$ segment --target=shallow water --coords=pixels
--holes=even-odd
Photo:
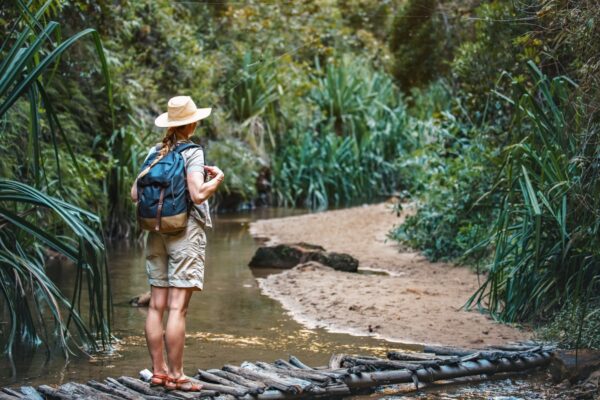
[[[321,329],[310,330],[304,328],[285,313],[279,303],[261,294],[255,277],[276,271],[258,270],[252,271],[247,265],[259,244],[247,231],[250,220],[298,214],[306,211],[270,208],[247,213],[217,215],[214,219],[214,230],[207,229],[207,248],[204,291],[193,293],[188,313],[184,362],[187,374],[194,374],[197,368],[219,368],[225,364],[239,364],[244,361],[287,359],[291,353],[310,365],[325,365],[333,352],[350,352],[385,355],[386,351],[404,346],[372,338],[329,333]],[[111,279],[115,311],[114,318],[114,334],[122,340],[113,355],[95,358],[91,360],[71,358],[68,363],[60,356],[54,357],[50,363],[43,365],[44,352],[40,351],[30,355],[16,354],[16,377],[5,359],[0,362],[0,386],[17,385],[59,384],[71,380],[83,382],[92,379],[100,380],[108,376],[123,375],[137,376],[140,370],[151,366],[146,347],[143,328],[147,309],[131,307],[128,303],[129,299],[149,289],[144,266],[143,249],[127,246],[114,246],[109,253]],[[70,288],[74,276],[72,267],[58,265],[53,267],[52,275],[60,287]]]
[[[331,333],[321,329],[306,329],[288,316],[279,303],[261,294],[255,278],[279,270],[250,269],[247,265],[259,244],[248,232],[248,223],[256,219],[301,214],[307,211],[270,208],[243,213],[236,213],[214,216],[214,230],[208,229],[204,291],[193,293],[187,319],[184,365],[187,374],[193,375],[196,369],[219,368],[225,364],[239,364],[244,361],[272,361],[294,355],[311,366],[326,365],[332,353],[341,352],[384,356],[388,350],[417,349],[413,345],[394,343],[373,338]],[[113,354],[89,359],[72,357],[68,362],[58,355],[45,364],[43,351],[15,354],[15,371],[5,359],[0,360],[0,386],[59,384],[69,381],[85,382],[91,379],[101,380],[109,376],[137,376],[139,371],[150,366],[143,329],[147,309],[131,307],[128,302],[131,298],[148,290],[142,247],[113,246],[109,254],[111,279],[114,303],[114,334],[121,340]],[[523,380],[500,380],[492,382],[474,382],[465,387],[435,385],[420,393],[414,393],[411,385],[395,386],[376,394],[352,397],[356,399],[393,398],[416,398],[420,399],[491,398],[506,395],[516,398],[544,398],[539,392],[537,385],[544,381],[540,373]],[[53,266],[52,275],[60,287],[71,288],[74,275],[72,267],[64,265]]]

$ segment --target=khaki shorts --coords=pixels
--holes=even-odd
[[[203,290],[204,270],[206,239],[204,224],[193,217],[190,212],[186,229],[180,232],[168,233],[148,232],[146,244],[146,269],[150,285],[161,287],[194,288],[194,290]]]

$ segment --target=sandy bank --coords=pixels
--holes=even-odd
[[[250,226],[251,235],[269,239],[268,244],[303,241],[321,245],[328,250],[348,253],[360,260],[359,270],[387,270],[390,275],[339,272],[329,268],[304,267],[287,270],[258,280],[263,293],[281,302],[294,318],[309,327],[321,326],[332,331],[374,336],[404,343],[422,343],[477,347],[530,338],[530,333],[500,324],[477,312],[467,312],[459,309],[478,286],[476,274],[467,268],[445,263],[431,263],[418,253],[401,250],[397,243],[386,238],[386,233],[405,218],[406,212],[397,217],[390,202],[298,216],[254,221]]]

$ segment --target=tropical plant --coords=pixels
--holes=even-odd
[[[266,158],[268,148],[276,147],[276,141],[264,117],[266,113],[274,113],[274,107],[279,96],[277,79],[277,75],[272,67],[272,61],[269,57],[256,59],[251,52],[246,52],[243,57],[241,67],[232,78],[233,86],[227,89],[227,99],[235,119],[241,123],[239,131],[244,132],[241,136],[255,152]]]
[[[145,143],[151,132],[147,130],[143,124],[133,121],[130,126],[123,127],[114,131],[110,139],[106,142],[108,159],[107,163],[108,171],[104,181],[104,190],[110,200],[106,217],[106,229],[111,238],[130,238],[134,236],[135,218],[134,204],[129,195],[132,182],[136,179],[136,175],[143,160],[147,154]]]
[[[19,1],[14,2],[17,17],[0,47],[0,118],[6,119],[15,104],[26,100],[29,105],[29,122],[30,130],[26,146],[19,149],[31,163],[28,173],[19,175],[19,179],[25,180],[34,186],[4,178],[0,180],[0,291],[3,301],[0,306],[9,317],[8,330],[1,333],[7,339],[4,348],[10,358],[17,344],[35,346],[44,343],[49,350],[52,339],[56,339],[64,354],[75,353],[70,343],[76,343],[80,351],[94,351],[109,345],[111,338],[110,329],[112,306],[101,223],[96,215],[70,204],[63,197],[65,192],[61,183],[60,152],[65,148],[78,174],[80,189],[85,191],[89,185],[79,166],[77,158],[66,137],[52,101],[46,90],[46,73],[51,78],[64,52],[87,35],[92,38],[105,80],[108,100],[112,110],[110,80],[101,41],[95,29],[85,29],[63,40],[59,23],[46,20],[47,11],[54,1],[49,0],[36,9]],[[71,263],[76,276],[71,299],[53,283],[46,272],[46,251],[55,251]],[[43,154],[48,142],[53,150],[58,186],[49,181]],[[82,309],[82,293],[87,293],[86,309]],[[53,331],[48,329],[49,322],[54,324]],[[51,190],[55,196],[47,195]],[[44,115],[47,123],[42,123]]]
[[[331,62],[326,65],[323,71],[317,59],[316,65],[317,69],[316,84],[314,88],[311,92],[311,100],[318,106],[321,111],[324,123],[333,123],[334,130],[337,135],[354,134],[355,130],[355,120],[364,110],[364,106],[363,101],[371,101],[362,97],[364,86],[363,76],[360,64],[341,61],[341,63]]]
[[[493,189],[489,192],[502,194],[498,216],[490,236],[474,248],[493,246],[494,252],[486,280],[468,302],[467,306],[484,302],[493,316],[505,321],[513,321],[542,316],[564,305],[569,300],[584,305],[597,295],[600,273],[600,225],[597,211],[600,186],[597,174],[590,174],[597,162],[597,150],[589,157],[586,145],[597,131],[586,132],[587,126],[580,125],[579,112],[582,108],[572,81],[563,75],[551,79],[541,72],[533,62],[528,62],[533,78],[533,85],[512,81],[519,96],[514,99],[498,94],[515,108],[512,144],[504,149],[504,160]]]
[[[372,135],[360,145],[354,136],[339,136],[334,133],[318,134],[310,130],[303,131],[298,128],[294,132],[290,132],[290,138],[272,161],[273,179],[273,190],[277,203],[286,206],[299,206],[317,209],[324,209],[331,206],[351,205],[359,201],[373,200],[391,193],[397,186],[395,158],[386,158],[386,153],[399,152],[401,139],[394,135],[398,132],[379,132]]]
[[[393,74],[400,84],[401,89],[407,92],[414,86],[422,86],[437,77],[444,70],[443,55],[448,47],[449,38],[444,30],[442,18],[439,18],[438,1],[434,0],[407,0],[403,4],[395,15],[390,34],[389,47],[394,56]]]
[[[415,143],[406,130],[406,117],[404,105],[397,89],[389,77],[373,70],[364,62],[357,62],[347,57],[332,61],[322,69],[318,61],[314,79],[315,84],[310,93],[310,100],[316,107],[316,113],[308,124],[301,122],[288,131],[272,162],[273,176],[273,190],[279,204],[323,209],[331,205],[349,205],[359,201],[371,200],[394,191],[398,182],[396,158],[407,149],[413,147]]]
[[[206,163],[209,165],[219,165],[226,173],[225,179],[220,190],[211,200],[213,202],[215,209],[221,206],[227,209],[235,208],[237,203],[250,201],[257,195],[256,182],[261,165],[261,161],[251,150],[248,145],[237,139],[228,138],[218,141],[210,141],[206,149]]]
[[[488,202],[475,205],[480,196],[491,188],[493,175],[486,166],[492,157],[488,149],[479,136],[481,132],[461,123],[449,113],[444,113],[444,119],[440,121],[412,121],[408,128],[415,131],[415,136],[421,138],[419,147],[401,158],[398,164],[398,168],[401,184],[407,194],[415,203],[417,211],[389,232],[388,236],[419,250],[429,259],[435,261],[439,260],[462,259],[462,261],[473,261],[462,256],[479,241],[493,215],[494,206]]]

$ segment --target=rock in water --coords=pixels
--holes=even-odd
[[[586,379],[592,372],[600,369],[600,351],[587,349],[579,349],[576,354],[576,350],[558,350],[554,352],[554,356],[549,368],[551,374],[555,382],[561,382],[567,379],[573,384],[579,381]]]
[[[356,272],[358,268],[358,260],[350,255],[344,253],[328,252],[321,246],[301,242],[292,244],[280,244],[273,246],[263,246],[259,247],[249,263],[249,267],[266,268],[274,268],[289,269],[299,264],[305,263],[309,261],[314,261],[338,270],[349,272]]]

